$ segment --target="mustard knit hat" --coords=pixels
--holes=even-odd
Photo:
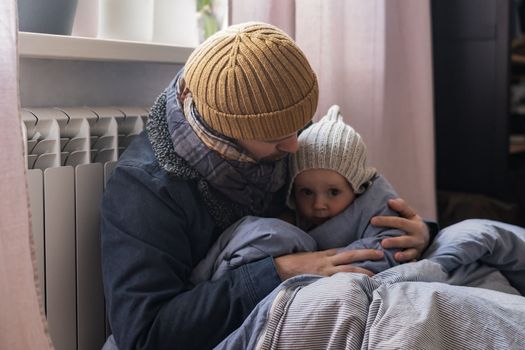
[[[288,35],[274,26],[265,23],[250,22],[232,26],[213,35],[193,51],[185,65],[184,80],[192,95],[197,109],[208,126],[226,136],[236,139],[247,139],[264,141],[278,139],[289,135],[301,129],[311,120],[317,108],[318,96],[318,85],[316,76],[303,53]]]
[[[376,174],[376,169],[366,166],[366,147],[360,135],[350,126],[344,123],[339,106],[333,105],[323,118],[306,129],[298,137],[298,151],[290,157],[290,181],[287,198],[287,205],[292,208],[296,207],[291,196],[294,180],[299,173],[309,169],[326,169],[335,171],[347,179],[356,194],[364,192],[366,185]]]

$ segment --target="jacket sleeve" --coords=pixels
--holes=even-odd
[[[297,227],[280,219],[246,216],[239,220],[224,231],[209,251],[205,259],[201,260],[192,272],[190,280],[195,283],[205,280],[216,280],[230,270],[246,264],[269,256],[276,257],[297,252],[312,252],[318,250],[315,240],[305,232]]]
[[[207,349],[212,347],[239,326],[255,305],[280,283],[272,259],[268,258],[244,265],[227,273],[221,278],[212,282],[207,281],[194,286],[188,281],[197,256],[208,249],[213,239],[210,227],[213,223],[202,205],[197,205],[198,198],[194,188],[185,182],[168,181],[153,175],[148,169],[121,165],[116,168],[109,182],[102,202],[101,223],[102,262],[104,286],[108,314],[112,331],[119,349]]]

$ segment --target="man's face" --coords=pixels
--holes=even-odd
[[[245,149],[253,158],[259,162],[271,162],[283,158],[290,153],[294,153],[298,150],[297,135],[298,134],[294,133],[279,139],[267,141],[249,140],[237,140],[238,145]]]

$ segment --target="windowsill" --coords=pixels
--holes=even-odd
[[[23,58],[34,58],[60,60],[116,61],[139,62],[169,63],[174,64],[181,64],[185,62],[194,48],[190,47],[175,46],[167,44],[147,42],[139,42],[82,37],[46,34],[26,32],[19,32],[19,55]]]

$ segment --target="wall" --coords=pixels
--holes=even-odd
[[[150,107],[156,97],[167,85],[181,66],[176,64],[120,62],[76,61],[20,58],[20,83],[21,103],[22,107],[43,107],[66,106],[101,106],[120,105]]]

